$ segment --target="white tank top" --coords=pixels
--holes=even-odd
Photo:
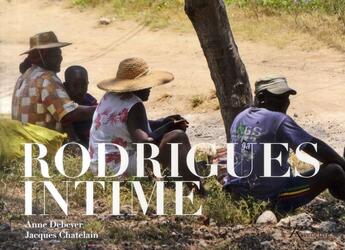
[[[118,94],[108,92],[103,96],[93,116],[92,126],[90,132],[89,151],[92,165],[96,167],[98,163],[98,147],[97,143],[111,143],[119,145],[126,149],[129,157],[133,156],[135,152],[135,148],[130,134],[128,130],[127,123],[128,114],[131,108],[137,103],[142,102],[140,98],[130,93]],[[106,165],[116,172],[119,167],[120,159],[120,154],[118,148],[110,145],[106,145]]]

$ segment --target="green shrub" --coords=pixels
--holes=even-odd
[[[83,7],[90,6],[90,5],[92,6],[96,6],[100,4],[108,2],[107,0],[72,0],[72,4]]]
[[[344,14],[345,4],[345,0],[224,0],[229,5],[234,4],[238,6],[243,8],[247,8],[258,9],[258,8],[275,10],[278,11],[285,11],[289,12],[302,11],[306,12],[315,11],[321,11],[332,15],[336,15],[340,16]]]
[[[221,186],[214,177],[207,182],[208,196],[206,202],[204,206],[204,214],[211,218],[215,220],[217,224],[221,225],[232,224],[249,224],[255,222],[256,218],[264,211],[267,206],[266,202],[257,201],[252,198],[244,199],[235,199],[228,193],[223,191]]]
[[[195,96],[193,96],[190,101],[191,101],[191,104],[192,108],[195,108],[199,106],[204,103],[205,99],[204,97],[197,95]]]
[[[121,225],[112,224],[112,225],[107,228],[107,230],[109,238],[113,240],[116,244],[120,243],[124,241],[132,241],[136,240],[137,236],[136,235],[132,230],[128,230],[128,228]]]

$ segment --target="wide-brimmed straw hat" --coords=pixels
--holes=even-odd
[[[111,79],[105,80],[97,84],[100,89],[111,92],[120,93],[136,91],[153,87],[167,83],[173,80],[174,78],[173,74],[169,72],[163,71],[151,71],[147,63],[144,59],[138,58],[129,58],[122,61],[119,65],[117,72],[116,77]]]
[[[47,31],[49,32],[45,32],[39,33],[31,37],[30,38],[30,49],[26,51],[19,55],[27,54],[32,51],[36,49],[46,49],[53,48],[64,47],[70,45],[71,45],[71,43],[63,42],[59,42],[56,35],[51,31]]]
[[[283,76],[267,76],[265,77],[257,80],[255,84],[255,94],[257,94],[262,91],[266,90],[271,93],[277,95],[288,93],[294,96],[297,92],[293,89],[288,86],[286,78]]]

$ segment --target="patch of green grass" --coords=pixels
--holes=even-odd
[[[205,199],[194,194],[194,203],[187,201],[184,204],[184,213],[189,214],[195,213],[200,206],[203,206],[203,214],[213,219],[220,224],[230,224],[239,223],[244,224],[251,223],[263,209],[265,205],[264,203],[258,203],[253,200],[235,200],[227,193],[223,191],[221,186],[214,177],[206,180],[206,186],[209,192],[209,196]],[[24,202],[23,200],[19,201],[9,194],[16,196],[18,191],[24,192],[22,183],[23,179],[23,163],[18,161],[6,167],[11,168],[0,171],[0,176],[5,184],[2,190],[0,200],[10,208],[6,213],[23,214],[19,207],[10,205],[14,202]],[[85,185],[81,185],[76,191],[70,184],[69,191],[69,202],[71,206],[69,209],[70,214],[74,214],[84,213],[85,205]],[[112,202],[111,183],[108,183],[105,190],[96,187],[94,191],[95,204],[103,203],[106,210],[110,211]],[[174,214],[175,210],[175,192],[173,183],[165,189],[165,210],[166,214]],[[65,172],[74,177],[78,174],[80,169],[80,158],[70,156],[65,158]],[[43,201],[43,192],[42,183],[33,184],[34,211],[41,213]],[[63,197],[65,197],[66,185],[65,178],[53,171],[51,180]],[[63,212],[47,192],[46,209],[47,213],[57,216],[63,216]],[[129,205],[131,200],[131,189],[129,183],[121,186],[121,205]],[[153,180],[140,179],[147,200],[154,188]],[[95,221],[90,221],[87,227],[95,231],[101,231],[101,224]],[[155,205],[156,195],[153,191],[152,199],[149,207],[148,214],[155,214]],[[134,208],[139,212],[138,217],[142,213],[137,199],[134,192]],[[94,179],[92,173],[88,173],[78,180],[82,181]],[[182,219],[194,221],[195,217],[186,216]],[[38,176],[38,168],[34,166],[34,176]],[[34,181],[43,180],[39,176],[34,179]],[[186,195],[190,192],[187,187],[184,194]],[[0,213],[5,213],[3,208]]]
[[[181,26],[181,22],[182,23],[186,24],[186,18],[183,11],[184,7],[184,0],[137,0],[133,1],[123,0],[72,0],[72,4],[79,7],[83,8],[91,6],[91,7],[100,6],[106,6],[108,14],[114,14],[121,18],[129,18],[151,27],[153,29],[160,29],[171,25],[176,26]]]
[[[104,225],[102,222],[95,220],[90,220],[85,223],[85,227],[84,227],[86,232],[100,233],[103,231]]]
[[[0,119],[11,119],[11,115],[9,114],[0,113]]]
[[[304,49],[318,49],[324,45],[340,50],[345,51],[345,0],[321,0],[299,1],[296,3],[292,0],[225,0],[232,28],[237,39],[251,40],[255,42],[264,42],[282,49],[287,46],[295,45]],[[192,31],[193,29],[191,24],[184,12],[184,0],[139,0],[135,1],[121,0],[70,0],[74,6],[78,6],[82,8],[89,7],[104,7],[107,13],[125,19],[131,19],[137,21],[154,29],[159,29],[167,27],[181,31]]]
[[[217,224],[221,225],[234,224],[247,224],[254,223],[258,216],[265,210],[267,206],[266,202],[257,201],[251,198],[245,199],[241,198],[237,199],[232,197],[229,193],[223,191],[221,186],[214,177],[208,180],[207,187],[209,194],[206,201],[204,208],[204,213],[211,218],[215,220]]]
[[[193,96],[189,99],[191,107],[194,109],[198,108],[202,108],[203,111],[210,110],[219,110],[219,99],[218,101],[216,94],[215,96],[215,91],[211,91],[211,93],[210,94],[200,95],[195,95]]]
[[[131,230],[128,230],[128,228],[121,225],[111,224],[107,229],[108,234],[109,238],[113,240],[115,244],[116,243],[120,243],[124,241],[133,241],[138,238],[137,237],[135,233]]]
[[[231,6],[235,6],[235,8],[229,8],[229,12],[238,12],[233,14],[234,34],[238,33],[248,39],[255,41],[263,41],[281,48],[294,44],[305,49],[317,49],[322,46],[326,45],[342,51],[345,49],[345,45],[344,41],[345,35],[345,0],[311,0],[307,1],[281,0],[225,0]]]

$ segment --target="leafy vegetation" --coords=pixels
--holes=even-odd
[[[190,101],[191,101],[191,104],[193,108],[195,108],[199,106],[204,102],[204,98],[198,95],[194,96],[193,96]]]
[[[264,42],[281,48],[294,44],[304,49],[317,49],[325,45],[340,50],[345,51],[345,0],[225,0],[233,30],[237,39],[251,40],[255,42]],[[167,27],[181,31],[188,31],[192,30],[192,26],[184,12],[184,0],[82,0],[70,0],[72,4],[81,8],[92,7],[98,7],[103,8],[107,15],[115,15],[119,18],[128,19],[132,19],[150,27],[156,29]]]
[[[194,213],[202,204],[203,208],[203,216],[178,216],[170,215],[158,217],[154,215],[154,202],[151,203],[147,215],[140,213],[135,216],[111,216],[109,213],[112,201],[111,188],[106,186],[106,191],[95,188],[95,216],[82,216],[85,212],[85,189],[81,188],[74,192],[72,187],[69,197],[71,216],[66,218],[60,209],[52,199],[47,199],[48,204],[46,208],[50,216],[31,216],[31,220],[37,222],[42,221],[64,219],[70,222],[85,222],[84,228],[86,232],[98,233],[104,244],[113,244],[125,246],[136,246],[140,248],[142,244],[153,245],[168,245],[173,246],[179,242],[192,243],[192,239],[205,238],[218,242],[219,250],[240,240],[239,239],[225,238],[213,238],[219,234],[227,234],[230,228],[237,224],[246,225],[250,232],[251,226],[262,212],[267,209],[267,203],[256,201],[250,198],[245,199],[232,197],[229,193],[225,193],[215,177],[206,179],[205,184],[208,191],[207,198],[195,196],[194,204],[185,202],[185,213]],[[22,161],[13,161],[12,163],[1,167],[0,174],[0,225],[10,224],[18,232],[19,228],[25,229],[28,217],[22,215],[24,203],[23,184],[24,167]],[[75,176],[79,173],[81,161],[79,157],[70,156],[65,158],[65,170],[67,174]],[[332,216],[337,220],[344,221],[344,214],[328,203],[321,210],[313,209],[312,213],[319,211],[327,219]],[[174,202],[175,196],[174,188],[168,183],[165,193],[165,205],[167,214],[173,213],[175,206]],[[42,186],[34,186],[34,213],[42,214]],[[64,179],[53,170],[49,173],[53,176],[51,180],[64,197],[65,188]],[[130,185],[123,185],[121,192],[121,203],[126,204],[131,195]],[[141,182],[147,199],[153,188],[153,180],[147,179]],[[75,241],[67,241],[62,244],[73,245],[70,250],[77,245],[86,248],[90,243],[86,238]],[[93,176],[90,172],[81,180],[92,180]],[[34,165],[34,176],[39,176],[38,167]],[[207,159],[200,152],[197,159]],[[125,205],[121,210],[123,214],[127,214]],[[138,208],[138,202],[134,198],[134,207]],[[257,230],[250,237],[256,237]],[[154,194],[151,201],[155,200]],[[304,166],[298,166],[300,170]],[[36,177],[37,182],[40,177]]]
[[[30,220],[36,222],[44,222],[50,219],[55,220],[63,219],[77,223],[84,221],[84,231],[96,233],[109,244],[123,244],[123,242],[139,242],[157,245],[165,244],[174,245],[177,240],[187,241],[193,238],[195,230],[201,226],[207,225],[212,222],[218,225],[251,224],[265,207],[265,203],[259,203],[253,200],[234,200],[230,195],[223,192],[221,186],[214,177],[205,181],[211,195],[206,198],[194,196],[194,204],[186,201],[184,205],[184,213],[193,214],[202,204],[203,208],[203,216],[180,216],[168,215],[174,213],[175,205],[175,192],[172,183],[167,183],[165,193],[165,209],[167,216],[155,216],[155,195],[154,193],[146,216],[139,212],[136,216],[110,216],[112,201],[111,184],[105,187],[105,191],[98,187],[94,191],[95,216],[82,216],[85,212],[85,187],[81,187],[74,191],[71,185],[68,197],[69,209],[69,217],[65,216],[55,201],[46,192],[46,216],[31,216]],[[0,225],[13,225],[18,231],[20,227],[24,230],[29,217],[23,216],[24,202],[24,167],[22,161],[14,161],[10,164],[2,167],[0,171]],[[42,183],[33,184],[33,214],[43,214],[43,196]],[[79,174],[81,158],[69,156],[65,160],[65,170],[68,175],[75,176]],[[128,210],[128,205],[131,199],[131,189],[129,183],[124,183],[121,187],[121,213],[126,214]],[[63,197],[65,197],[66,179],[57,174],[56,169],[49,172],[54,177],[50,179]],[[147,199],[153,190],[153,180],[140,180]],[[86,247],[89,243],[87,239],[81,239],[75,242],[70,241],[63,244],[77,244]],[[33,180],[41,181],[38,167],[34,166]],[[93,174],[89,173],[78,180],[93,180]],[[135,197],[133,206],[136,211],[140,211],[138,201]]]
[[[221,186],[214,177],[206,180],[206,186],[210,194],[207,199],[196,196],[194,204],[186,202],[185,207],[185,213],[193,213],[202,205],[204,215],[211,218],[220,224],[237,224],[235,223],[247,224],[253,222],[265,206],[265,203],[258,203],[253,200],[235,200],[229,195],[223,192]],[[0,171],[2,183],[0,198],[0,215],[2,215],[2,221],[10,220],[17,215],[23,214],[22,210],[24,205],[23,196],[24,188],[23,184],[24,178],[24,168],[23,163],[14,160],[13,163]],[[85,187],[81,186],[75,192],[71,186],[69,189],[70,215],[76,215],[85,213],[85,196]],[[96,212],[101,212],[109,213],[112,203],[111,186],[106,186],[105,191],[100,188],[95,188],[95,206]],[[175,195],[174,186],[168,183],[165,193],[165,206],[167,214],[173,214],[175,207]],[[65,164],[65,170],[68,175],[75,176],[79,174],[81,158],[77,157],[66,157]],[[34,193],[34,213],[42,213],[43,195],[42,183],[33,186]],[[55,171],[51,171],[52,178],[50,179],[60,193],[64,196],[66,188],[66,178],[60,175]],[[63,213],[54,200],[47,195],[46,200],[46,211],[57,216],[63,216]],[[121,188],[121,204],[127,204],[131,199],[131,186],[125,183]],[[145,194],[148,198],[153,189],[153,180],[145,179],[140,179]],[[102,224],[92,220],[86,224],[86,227],[96,232],[102,231]],[[36,181],[41,181],[38,166],[33,166]],[[89,173],[78,180],[93,180],[93,173]],[[134,208],[140,210],[138,201],[134,197]],[[150,207],[154,206],[154,201],[148,209],[148,214],[154,213],[154,209]],[[152,201],[156,199],[155,194],[153,192]],[[146,219],[145,215],[136,219]],[[19,206],[14,204],[22,204]]]
[[[129,17],[144,24],[149,26],[154,29],[165,27],[175,23],[178,27],[179,20],[184,19],[183,4],[183,0],[116,0],[72,0],[72,4],[80,7],[84,8],[88,6],[92,7],[101,6],[106,6],[106,8],[111,10],[109,14],[113,13],[114,14],[121,18],[125,18]]]
[[[297,17],[298,15],[303,14],[312,14],[316,12],[332,16],[336,16],[339,22],[341,22],[344,27],[344,33],[345,31],[345,0],[226,0],[226,3],[230,4],[234,4],[241,8],[245,8],[250,9],[255,12],[256,17],[259,17],[261,15],[279,15],[283,12],[291,14]]]
[[[208,187],[209,195],[205,205],[205,213],[211,218],[215,220],[217,224],[221,225],[234,224],[247,224],[254,223],[257,218],[267,207],[267,202],[262,202],[256,201],[252,198],[244,199],[241,198],[237,199],[233,198],[229,193],[224,192],[219,184],[215,178],[211,178],[213,179],[208,180],[207,187]]]

